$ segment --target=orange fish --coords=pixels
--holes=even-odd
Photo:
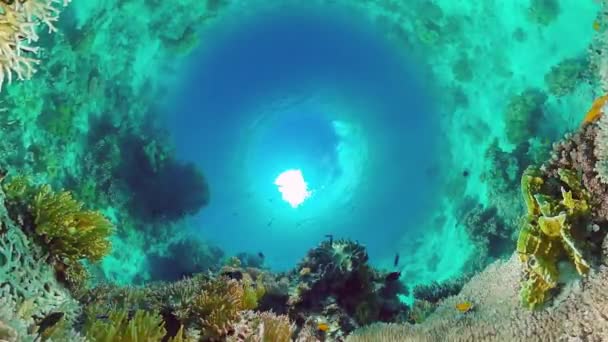
[[[319,330],[323,332],[327,332],[329,329],[329,325],[326,323],[318,323],[317,327],[318,329]]]
[[[596,121],[603,114],[602,112],[602,108],[606,103],[608,100],[608,95],[604,95],[604,96],[597,98],[593,103],[591,108],[587,113],[583,121],[583,124],[588,123],[590,123]]]
[[[464,301],[464,302],[457,303],[455,306],[456,309],[462,313],[466,313],[470,311],[473,307],[473,303],[472,303],[468,301]]]

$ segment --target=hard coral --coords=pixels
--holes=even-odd
[[[559,183],[554,179],[544,179],[540,171],[530,166],[522,175],[522,191],[528,211],[525,221],[521,229],[517,245],[517,252],[524,266],[525,278],[521,293],[523,303],[530,308],[535,308],[543,304],[548,296],[548,291],[556,287],[559,275],[557,263],[565,257],[569,257],[573,262],[579,274],[586,274],[590,266],[583,256],[581,238],[587,227],[585,220],[589,217],[589,194],[582,186],[576,174],[566,169],[559,170]],[[556,195],[556,187],[561,193],[561,197]]]
[[[543,175],[559,178],[558,171],[561,169],[566,169],[575,170],[581,177],[583,186],[590,192],[591,215],[594,221],[600,224],[608,222],[608,201],[603,200],[608,197],[608,184],[603,184],[601,174],[602,172],[601,161],[598,157],[598,149],[603,149],[602,145],[608,146],[604,140],[600,138],[598,122],[594,122],[589,124],[584,124],[579,131],[571,134],[567,134],[559,143],[554,144],[551,159],[545,163],[541,168]]]
[[[0,8],[2,12],[0,16],[0,90],[5,80],[11,83],[14,73],[19,80],[29,79],[36,70],[34,66],[40,62],[35,57],[40,48],[31,44],[39,40],[37,32],[38,27],[42,24],[48,28],[49,32],[57,31],[53,23],[59,19],[60,9],[55,5],[62,2],[65,7],[71,0],[27,0],[23,1],[0,1]]]

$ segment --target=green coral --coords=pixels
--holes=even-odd
[[[586,274],[589,269],[589,265],[583,256],[578,240],[573,237],[578,230],[585,227],[584,221],[589,215],[589,194],[583,187],[577,175],[572,170],[560,169],[558,173],[561,183],[555,184],[550,184],[554,179],[545,179],[539,170],[530,166],[524,173],[521,180],[522,193],[527,207],[527,214],[522,226],[517,243],[517,250],[520,259],[524,264],[525,279],[520,294],[524,305],[531,309],[539,307],[548,299],[549,290],[556,288],[559,275],[557,263],[568,257],[573,263],[580,275]],[[558,187],[562,196],[549,194],[551,186]]]
[[[36,233],[43,237],[52,254],[62,259],[66,259],[70,262],[75,262],[82,259],[87,259],[92,262],[97,262],[110,251],[110,243],[108,239],[112,232],[113,226],[100,212],[83,210],[83,204],[73,199],[70,192],[65,191],[54,193],[48,185],[43,185],[34,197],[32,204]]]
[[[86,337],[93,342],[122,342],[161,341],[166,332],[162,318],[158,313],[141,310],[137,310],[134,314],[132,318],[129,318],[129,313],[126,309],[109,311],[107,320],[98,319],[89,312],[89,322],[85,328],[86,332]]]

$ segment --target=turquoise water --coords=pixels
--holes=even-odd
[[[29,0],[0,2],[0,341],[274,341],[463,341],[492,340],[605,340],[608,247],[607,96],[608,19],[605,1],[526,0],[501,1],[293,0],[137,0],[69,1]]]
[[[326,234],[358,240],[366,244],[372,258],[391,257],[397,252],[396,238],[405,234],[419,235],[421,219],[427,215],[436,185],[425,170],[437,164],[437,112],[430,100],[434,95],[422,79],[421,65],[401,57],[405,52],[387,39],[364,17],[339,9],[327,11],[307,6],[289,6],[253,16],[235,24],[202,32],[207,41],[187,62],[187,81],[178,92],[172,127],[179,155],[200,165],[213,186],[211,203],[197,218],[193,230],[224,247],[230,253],[264,251],[269,266],[285,269],[293,266],[310,246],[324,240]],[[300,169],[314,193],[301,207],[293,209],[284,201],[273,182],[276,176],[287,169]]]

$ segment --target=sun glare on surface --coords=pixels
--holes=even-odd
[[[282,199],[290,204],[292,208],[296,208],[306,200],[310,196],[312,192],[308,190],[308,186],[300,170],[291,169],[283,172],[276,178],[274,183],[278,186],[278,190],[282,195]]]

